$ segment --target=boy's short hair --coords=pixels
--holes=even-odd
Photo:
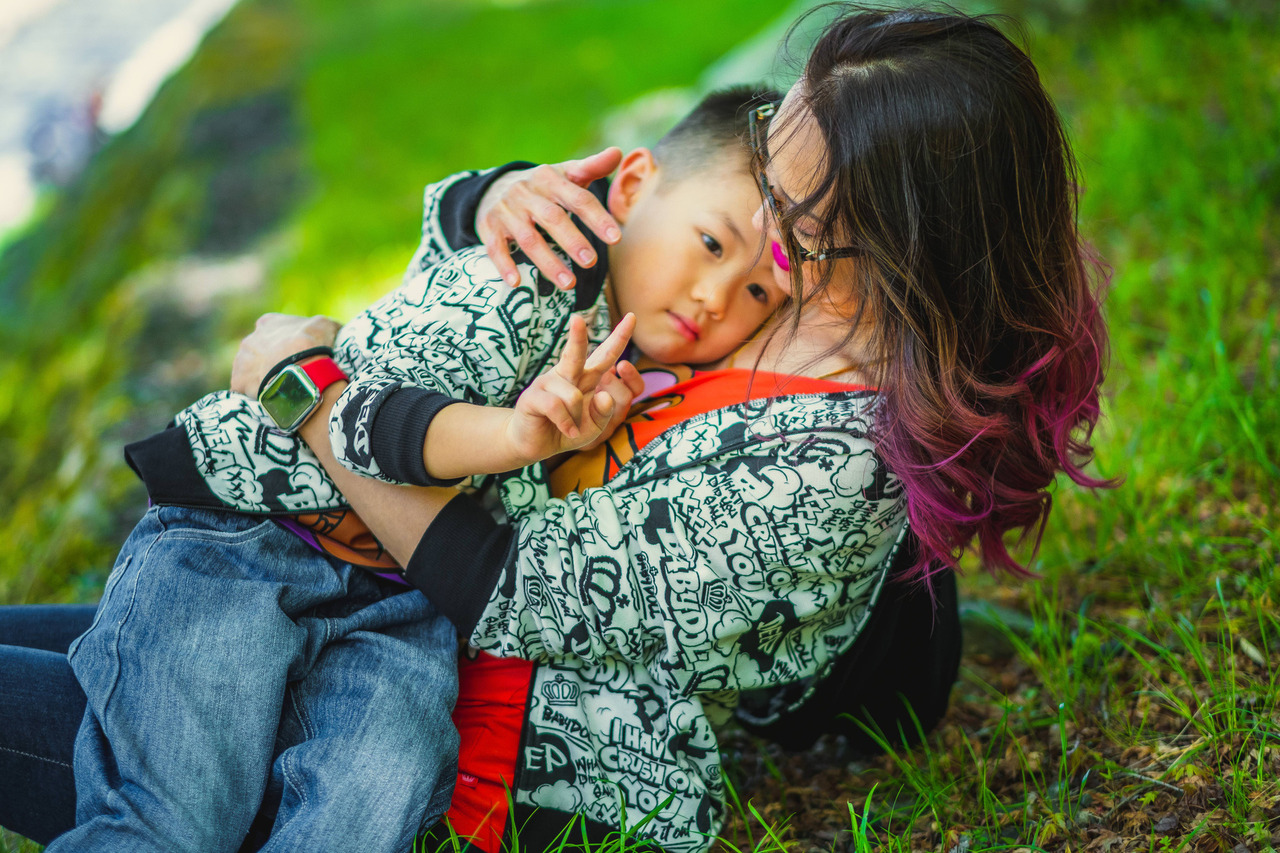
[[[767,103],[780,101],[783,96],[780,92],[760,85],[742,85],[715,91],[704,97],[695,107],[658,141],[653,150],[654,158],[662,169],[666,180],[680,181],[732,155],[749,156],[748,121],[750,110]]]

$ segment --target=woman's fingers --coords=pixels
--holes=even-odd
[[[593,266],[598,260],[596,253],[587,239],[572,220],[568,211],[588,208],[593,205],[603,212],[597,199],[588,190],[566,183],[555,188],[553,197],[534,202],[534,217],[537,224],[577,265],[585,267]]]
[[[561,289],[569,289],[573,287],[576,280],[570,268],[554,250],[542,231],[537,227],[538,223],[522,210],[508,213],[506,221],[512,240],[540,272]]]
[[[594,181],[609,176],[620,164],[623,156],[621,148],[614,146],[609,146],[599,152],[580,159],[566,161],[562,164],[565,176],[569,180],[581,187],[586,187]],[[605,234],[597,232],[602,239],[609,240]]]
[[[572,287],[574,282],[572,271],[548,243],[548,237],[577,263],[585,267],[593,265],[598,259],[589,242],[569,217],[576,214],[588,228],[607,243],[617,242],[621,233],[617,223],[595,196],[585,188],[594,180],[609,175],[621,160],[621,149],[611,147],[588,157],[553,165],[545,165],[501,176],[488,189],[477,208],[476,230],[489,256],[508,284],[518,284],[519,276],[511,256],[513,242],[545,276],[562,288]]]
[[[586,158],[566,161],[560,164],[540,166],[530,170],[528,187],[532,195],[525,200],[535,220],[580,265],[589,266],[595,262],[595,254],[589,243],[570,219],[570,215],[576,215],[590,231],[608,244],[616,243],[621,235],[618,223],[595,195],[586,188],[593,182],[610,174],[621,161],[621,148],[610,147]]]
[[[491,226],[484,228],[477,227],[477,232],[485,249],[487,255],[493,263],[500,276],[508,285],[513,287],[519,284],[520,275],[515,262],[511,256],[515,246],[509,234]]]
[[[611,246],[621,238],[621,231],[618,223],[596,196],[586,189],[594,181],[608,176],[618,167],[622,159],[622,150],[614,145],[580,160],[570,160],[562,164],[562,170],[568,184],[562,185],[559,199],[566,210],[575,215],[598,237]],[[573,257],[582,262],[579,252],[575,250]]]
[[[340,325],[330,318],[318,315],[309,317],[273,313],[262,315],[256,323],[254,331],[243,338],[233,361],[230,388],[233,392],[256,396],[258,387],[266,373],[283,359],[297,352],[319,346],[332,346]]]

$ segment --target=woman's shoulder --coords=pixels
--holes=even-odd
[[[870,435],[877,397],[874,391],[860,390],[799,394],[748,401],[719,408],[674,425],[641,449],[610,484],[615,488],[631,488],[701,467],[745,464],[759,470],[772,465],[786,470],[815,465],[814,479],[836,470],[840,462],[855,457],[868,460],[876,455]]]

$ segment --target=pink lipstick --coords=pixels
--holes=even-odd
[[[779,268],[786,272],[790,272],[791,269],[789,260],[781,245],[776,241],[771,241],[771,250],[775,261]]]

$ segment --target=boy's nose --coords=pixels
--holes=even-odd
[[[704,311],[713,318],[718,319],[722,317],[726,309],[733,287],[733,282],[727,277],[721,280],[702,279],[694,290],[693,295],[702,305]]]

